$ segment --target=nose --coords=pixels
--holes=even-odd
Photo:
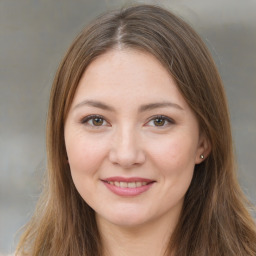
[[[111,148],[109,154],[109,159],[112,163],[116,165],[120,165],[123,168],[127,169],[140,165],[144,163],[146,158],[145,153],[140,142],[140,140],[138,134],[133,130],[135,129],[122,129],[116,133],[113,139],[111,144]]]

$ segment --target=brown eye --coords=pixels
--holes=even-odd
[[[108,122],[104,119],[104,117],[96,115],[90,115],[86,117],[81,120],[81,123],[85,125],[92,126],[90,127],[95,127],[108,126]]]
[[[174,120],[169,117],[161,115],[156,115],[158,116],[153,116],[150,121],[145,124],[148,126],[157,127],[162,128],[167,127],[173,124],[175,124]]]
[[[157,126],[164,126],[166,121],[165,119],[161,118],[158,118],[154,119],[154,125]]]
[[[104,121],[102,118],[96,117],[92,119],[92,122],[94,126],[99,126],[103,125]]]

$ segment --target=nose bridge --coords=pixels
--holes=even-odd
[[[142,147],[140,143],[140,134],[138,130],[134,127],[131,125],[127,124],[121,126],[117,129],[113,138],[111,150],[110,155],[110,159],[113,163],[118,164],[124,168],[128,168],[134,165],[143,163],[145,159],[144,153]]]
[[[118,145],[121,149],[130,150],[128,149],[133,150],[136,148],[136,143],[137,132],[135,128],[130,125],[124,125],[118,130],[117,135],[117,143]],[[137,141],[138,143],[138,140]]]

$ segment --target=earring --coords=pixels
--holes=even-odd
[[[204,155],[202,153],[200,156],[201,159],[204,159]]]

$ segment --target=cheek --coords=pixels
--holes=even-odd
[[[151,155],[155,163],[161,170],[167,174],[178,174],[184,172],[193,172],[195,163],[195,158],[196,146],[194,142],[190,138],[175,136],[171,138],[167,138],[162,140],[157,143],[154,143],[151,147]]]
[[[106,143],[103,143],[103,141],[98,139],[93,139],[87,136],[82,136],[74,137],[72,138],[66,138],[66,147],[72,178],[76,188],[78,192],[81,196],[88,204],[92,206],[94,202],[95,196],[95,189],[97,189],[98,181],[100,173],[99,171],[104,160],[107,152]],[[101,141],[101,143],[98,142]]]
[[[69,163],[71,170],[72,173],[76,172],[77,173],[81,173],[84,175],[92,174],[97,171],[97,170],[99,166],[102,162],[106,155],[107,150],[106,148],[106,144],[102,143],[99,143],[100,140],[95,140],[88,138],[84,137],[86,138],[79,138],[75,139],[75,138],[66,141],[66,147]]]

